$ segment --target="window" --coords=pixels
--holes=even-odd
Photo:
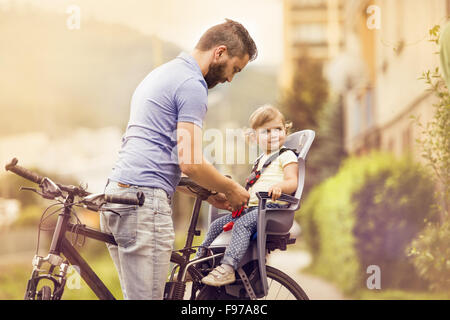
[[[393,138],[392,137],[389,141],[388,146],[388,151],[392,152],[393,154],[395,150],[394,151],[395,146],[395,142]]]
[[[309,24],[302,24],[294,27],[292,34],[294,35],[292,40],[296,43],[301,43],[318,44],[325,43],[327,38],[326,29],[325,24],[315,23]]]
[[[402,40],[403,42],[404,34],[404,27],[403,29],[404,23],[404,16],[405,18],[404,12],[405,6],[403,2],[403,0],[396,0],[395,3],[396,7],[395,8],[396,15],[397,33],[397,41],[401,42]]]
[[[361,129],[361,108],[359,99],[357,100],[356,100],[354,105],[353,107],[353,111],[351,116],[352,118],[352,123],[353,135],[354,137],[358,135],[360,133]]]
[[[372,127],[374,123],[373,122],[373,96],[372,89],[368,89],[365,95],[365,110],[366,124],[367,128],[371,128]]]
[[[322,7],[326,6],[327,2],[327,0],[294,0],[293,3],[294,6],[301,8],[305,8]]]
[[[411,128],[409,125],[403,132],[403,152],[407,152],[411,150]]]

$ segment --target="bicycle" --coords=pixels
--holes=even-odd
[[[39,228],[40,233],[42,222],[50,216],[59,212],[54,230],[48,255],[44,257],[36,254],[32,260],[33,270],[28,281],[24,298],[26,300],[60,300],[64,292],[66,281],[67,272],[70,265],[77,266],[81,277],[93,291],[99,299],[111,300],[115,298],[109,290],[66,237],[67,232],[111,244],[117,245],[113,235],[101,232],[80,223],[73,207],[83,207],[96,212],[100,211],[105,203],[118,203],[138,206],[142,206],[145,200],[143,192],[137,192],[135,197],[100,194],[91,194],[81,187],[59,184],[17,165],[18,161],[15,157],[10,163],[5,166],[6,170],[14,173],[37,184],[41,190],[21,186],[21,190],[34,191],[45,199],[57,201],[44,211]],[[200,186],[188,178],[181,178],[179,185],[186,187],[197,196],[194,205],[187,234],[185,245],[182,249],[173,251],[171,257],[172,269],[164,290],[164,300],[183,300],[186,292],[187,272],[192,280],[190,298],[194,300],[241,299],[273,298],[272,292],[287,291],[289,297],[299,300],[308,300],[307,296],[303,290],[296,282],[283,272],[272,267],[266,265],[265,273],[270,281],[269,287],[265,289],[259,271],[260,266],[257,261],[250,261],[237,270],[237,279],[235,283],[224,287],[210,287],[202,284],[201,279],[216,267],[224,253],[225,247],[209,247],[209,255],[191,260],[190,255],[196,252],[196,247],[192,245],[195,236],[201,236],[197,226],[201,205],[213,192]],[[281,243],[279,238],[272,241],[269,236],[267,240],[267,248],[269,252],[276,249],[286,250],[286,245],[294,243],[295,239],[282,238]],[[49,280],[53,283],[53,289],[45,284],[37,291],[39,282],[44,279]],[[47,210],[57,205],[62,206],[45,217]],[[48,270],[42,268],[45,263],[51,264]],[[272,285],[276,283],[280,284],[275,289]],[[70,221],[75,217],[76,222]]]

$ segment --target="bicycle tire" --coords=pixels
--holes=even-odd
[[[267,276],[269,284],[269,294],[264,298],[272,300],[277,300],[270,297],[270,287],[274,280],[277,282],[288,291],[297,300],[309,300],[308,296],[300,286],[290,277],[282,271],[277,269],[270,266],[266,266]],[[205,286],[199,293],[196,298],[198,300],[233,300],[237,299],[236,297],[229,295],[222,288],[213,287],[209,286]]]
[[[38,292],[36,298],[36,300],[52,300],[51,293],[51,288],[48,286],[43,286]]]

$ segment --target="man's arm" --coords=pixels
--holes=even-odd
[[[202,129],[198,126],[189,122],[178,122],[177,133],[178,159],[181,171],[191,179],[200,185],[204,187],[224,194],[234,210],[239,208],[248,201],[249,193],[240,185],[236,182],[224,176],[211,165],[207,160],[203,158],[202,145]]]
[[[209,203],[215,207],[219,209],[228,210],[228,211],[232,211],[232,207],[231,207],[229,202],[226,197],[224,193],[218,193],[210,196],[205,200]],[[177,186],[175,191],[181,192],[193,197],[195,197],[198,195],[191,191],[185,186]],[[182,174],[182,176],[188,177],[186,175]]]

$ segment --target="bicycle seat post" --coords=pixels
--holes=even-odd
[[[185,251],[183,252],[183,256],[187,261],[189,258],[190,254],[194,252],[195,251],[191,250],[187,250],[192,247],[194,236],[196,236],[200,235],[200,234],[198,230],[196,230],[197,224],[202,202],[204,200],[203,197],[199,196],[196,199],[193,209],[191,217],[185,245]]]

